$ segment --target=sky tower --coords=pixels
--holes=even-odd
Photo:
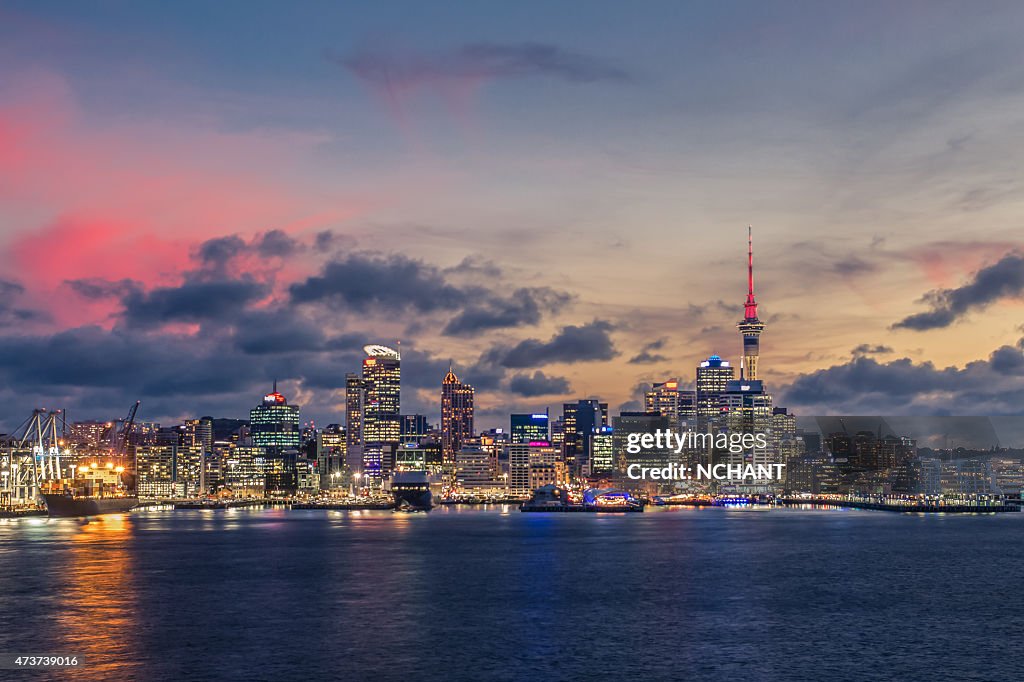
[[[745,304],[744,318],[736,325],[743,338],[743,357],[741,367],[741,376],[747,380],[755,380],[759,379],[758,372],[759,338],[766,325],[758,319],[757,306],[754,293],[753,272],[752,237],[752,227],[748,225],[748,292]]]

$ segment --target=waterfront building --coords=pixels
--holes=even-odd
[[[456,480],[459,489],[469,491],[474,490],[491,489],[501,486],[495,479],[491,452],[481,446],[466,444],[455,453]]]
[[[914,457],[903,462],[896,468],[894,482],[892,488],[893,493],[921,496],[937,496],[943,493],[942,479],[942,464],[939,460],[931,458],[920,458]]]
[[[450,366],[448,372],[442,380],[441,395],[441,422],[442,454],[444,462],[454,462],[455,455],[474,434],[474,388],[470,385],[461,383]]]
[[[330,424],[324,430],[316,432],[316,457],[321,487],[325,489],[344,487],[348,486],[351,472],[347,466],[347,435],[345,427],[338,424]]]
[[[839,469],[829,457],[821,453],[814,453],[805,455],[789,461],[785,470],[785,481],[784,490],[788,493],[831,494],[839,493],[841,480]]]
[[[568,475],[565,463],[561,461],[557,461],[552,463],[536,462],[529,465],[529,488],[531,492],[538,488],[549,485],[564,485],[568,483]]]
[[[477,439],[481,447],[487,450],[491,461],[492,471],[492,477],[496,480],[501,479],[507,472],[507,448],[510,442],[510,434],[502,429],[491,429],[491,430],[480,433]],[[503,459],[505,464],[503,467]]]
[[[955,489],[948,491],[957,494],[973,496],[982,494],[991,495],[999,493],[995,484],[995,476],[990,461],[977,459],[968,459],[955,462],[956,479]]]
[[[223,484],[235,497],[262,497],[265,492],[265,471],[266,452],[264,448],[228,443],[217,443],[214,450],[219,450],[222,463]]]
[[[1005,496],[1019,499],[1024,488],[1024,461],[1019,459],[1001,458],[993,458],[991,462],[997,486]]]
[[[201,447],[170,445],[159,445],[155,446],[137,446],[135,452],[138,476],[138,493],[141,498],[173,498],[194,497],[205,491],[206,487],[203,452]]]
[[[143,498],[162,498],[183,497],[185,492],[175,489],[175,455],[176,445],[164,446],[138,446],[135,453],[138,479],[137,483],[138,495]]]
[[[524,495],[532,492],[530,471],[532,465],[541,464],[553,465],[561,460],[561,452],[553,446],[536,441],[532,444],[528,443],[514,443],[509,445],[508,452],[509,467],[508,484],[510,493],[514,495]]]

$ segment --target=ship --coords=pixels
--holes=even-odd
[[[52,482],[40,493],[46,504],[48,515],[52,517],[79,517],[126,512],[138,506],[139,500],[124,483],[125,469],[110,462],[101,467],[98,463],[84,464],[78,467],[73,478]]]
[[[138,498],[134,496],[115,496],[111,497],[77,496],[70,492],[64,493],[43,493],[42,496],[46,504],[48,515],[52,517],[81,517],[115,513],[124,513],[138,506],[139,502]]]
[[[428,475],[423,471],[398,471],[393,474],[391,485],[394,502],[394,510],[399,511],[430,511],[433,505],[432,495]]]

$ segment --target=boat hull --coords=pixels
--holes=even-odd
[[[73,497],[61,494],[44,494],[43,497],[46,503],[48,515],[52,517],[79,517],[126,512],[138,506],[139,502],[137,497],[111,497],[107,498]]]
[[[394,509],[398,511],[429,511],[433,508],[432,492],[428,489],[413,489],[393,490],[394,502]]]

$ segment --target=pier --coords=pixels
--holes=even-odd
[[[643,506],[637,505],[589,505],[571,504],[549,505],[533,505],[525,503],[520,506],[520,512],[548,512],[571,513],[575,512],[592,513],[617,513],[640,512],[644,511]]]
[[[394,502],[386,501],[379,502],[313,502],[291,503],[290,509],[307,510],[392,510],[396,508]]]
[[[1001,501],[944,503],[911,500],[903,501],[873,501],[865,499],[835,498],[782,498],[781,503],[788,506],[803,505],[910,513],[964,513],[983,514],[1022,511],[1020,506]]]

